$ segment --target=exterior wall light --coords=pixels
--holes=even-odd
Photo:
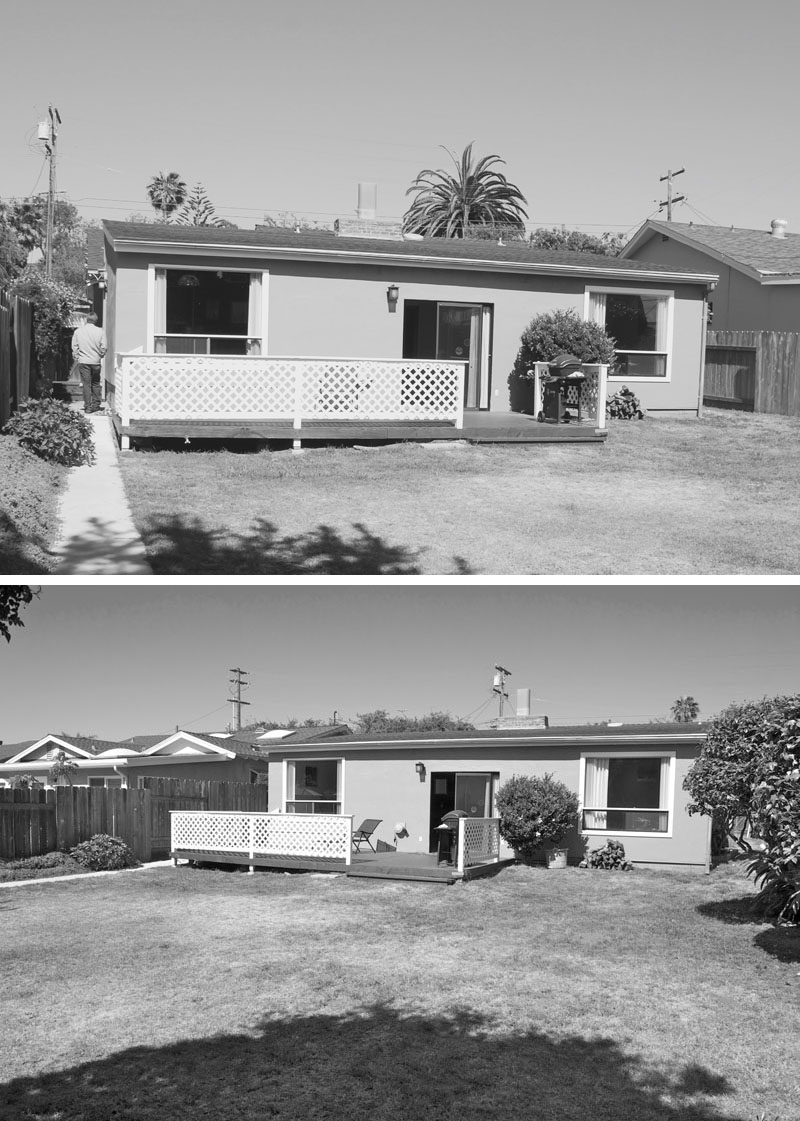
[[[420,762],[415,763],[415,769],[420,778],[420,782],[424,782],[425,778],[426,770],[424,763]]]
[[[391,284],[387,289],[387,299],[388,309],[390,313],[396,312],[399,295],[399,287],[395,284]]]

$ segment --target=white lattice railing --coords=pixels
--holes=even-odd
[[[463,427],[465,363],[428,360],[389,360],[158,354],[117,355],[115,408],[123,426],[142,420],[291,420],[294,428],[301,428],[304,421],[437,421]]]
[[[210,811],[171,811],[171,851],[175,853],[183,851],[242,855],[242,863],[248,863],[248,858],[266,856],[322,858],[342,861],[349,866],[352,843],[353,815],[311,814],[276,814]]]
[[[580,369],[582,379],[569,380],[565,384],[562,404],[577,415],[579,410],[583,420],[589,420],[597,429],[606,429],[606,409],[608,364],[583,364]],[[534,364],[534,415],[538,416],[543,408],[543,381],[551,372],[549,364],[539,362]]]
[[[478,818],[466,817],[459,819],[458,854],[457,869],[462,875],[466,868],[478,864],[499,860],[500,835],[499,830],[499,818]]]

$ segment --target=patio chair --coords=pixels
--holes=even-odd
[[[355,852],[360,852],[360,845],[366,843],[373,852],[377,852],[371,843],[370,838],[383,819],[365,819],[361,824],[359,828],[353,831],[352,836],[353,847]]]

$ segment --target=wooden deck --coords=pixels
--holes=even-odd
[[[264,869],[304,872],[326,872],[344,874],[352,878],[383,879],[437,883],[445,885],[454,883],[461,879],[468,880],[493,874],[513,860],[492,861],[468,867],[461,877],[454,865],[440,864],[435,854],[384,852],[353,853],[349,867],[344,860],[305,857],[275,856],[255,856],[252,866]],[[239,855],[199,850],[179,850],[169,852],[173,861],[184,860],[200,863],[229,864],[245,866],[250,858]]]
[[[289,420],[150,420],[142,419],[123,426],[119,415],[111,413],[118,440],[124,437],[132,439],[248,440],[290,442],[298,439],[305,443],[337,441],[362,443],[371,442],[462,440],[474,443],[602,443],[607,438],[607,430],[597,428],[592,424],[575,422],[555,424],[536,421],[535,417],[520,413],[467,410],[464,415],[464,427],[458,430],[454,425],[435,422],[350,422],[308,421],[298,431]]]

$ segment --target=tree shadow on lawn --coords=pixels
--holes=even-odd
[[[28,539],[20,530],[12,518],[4,511],[0,511],[0,574],[41,574],[50,571],[38,562],[31,559],[29,552],[31,544],[45,552],[49,546],[39,538]]]
[[[167,1046],[130,1048],[104,1059],[36,1077],[17,1078],[0,1090],[0,1110],[8,1121],[26,1118],[44,1121],[148,1121],[205,1117],[223,1121],[275,1118],[321,1119],[342,1118],[378,1121],[496,1118],[512,1121],[545,1118],[549,1121],[719,1121],[732,1115],[719,1113],[709,1097],[735,1092],[727,1080],[693,1063],[681,1069],[654,1069],[610,1039],[553,1038],[536,1031],[500,1036],[491,1034],[492,1024],[482,1015],[464,1009],[449,1015],[405,1015],[383,1003],[340,1015],[322,1014],[264,1019],[253,1032],[184,1040]],[[154,1013],[161,997],[153,992]]]
[[[200,574],[252,574],[421,575],[420,558],[423,550],[390,544],[361,523],[353,523],[354,535],[347,539],[331,526],[321,524],[308,533],[280,536],[276,525],[264,519],[256,519],[248,533],[233,533],[223,528],[209,528],[198,518],[188,519],[177,515],[167,518],[148,518],[142,533],[151,566],[157,574],[191,575]],[[452,575],[470,575],[474,572],[463,558],[454,555]]]
[[[754,935],[753,944],[780,961],[786,963],[800,962],[800,925],[775,925],[771,919],[764,917],[757,905],[757,896],[751,895],[737,898],[700,904],[696,909],[698,913],[730,925],[754,925],[767,928]]]

